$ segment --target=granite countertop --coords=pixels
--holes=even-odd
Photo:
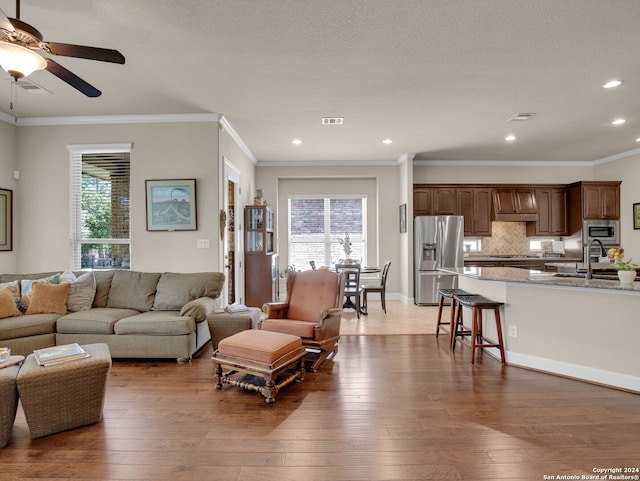
[[[636,292],[640,294],[640,282],[635,282],[631,284],[623,284],[618,280],[592,279],[588,280],[583,278],[571,277],[563,277],[551,272],[508,267],[444,267],[439,270],[472,278],[483,280],[509,282],[551,286],[604,289],[622,291]]]

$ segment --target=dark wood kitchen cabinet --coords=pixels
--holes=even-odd
[[[492,188],[474,187],[459,187],[457,190],[457,214],[464,216],[464,235],[472,237],[475,236],[491,236],[492,231],[491,216]]]
[[[493,204],[495,211],[495,216],[496,220],[511,221],[533,221],[537,220],[537,207],[534,188],[512,187],[496,187],[493,190]]]
[[[614,220],[619,220],[620,216],[620,187],[621,181],[582,181],[573,183],[568,186],[568,207],[570,223],[570,230],[572,233],[582,228],[582,224],[583,220],[597,219]]]
[[[427,187],[415,186],[413,195],[414,197],[414,215],[456,215],[456,189],[447,187]]]
[[[538,219],[534,222],[527,222],[526,227],[526,236],[559,236],[568,235],[567,210],[567,189],[563,186],[549,186],[547,187],[536,187],[535,191],[538,213]]]

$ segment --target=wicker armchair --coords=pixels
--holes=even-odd
[[[342,308],[342,302],[344,295],[344,279],[343,275],[324,269],[318,269],[298,272],[290,272],[287,278],[287,296],[285,302],[268,303],[263,305],[263,311],[267,317],[258,324],[258,329],[297,335],[302,341],[308,352],[307,358],[310,365],[309,370],[315,372],[324,361],[334,357],[338,350],[338,346]]]

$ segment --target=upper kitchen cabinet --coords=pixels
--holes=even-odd
[[[491,236],[492,232],[491,215],[492,189],[487,187],[459,187],[457,190],[457,200],[458,214],[464,216],[464,236]]]
[[[571,217],[581,217],[581,220],[598,219],[615,220],[619,220],[620,216],[620,187],[621,181],[583,181],[568,185],[569,199],[569,209]]]
[[[500,221],[536,221],[538,217],[538,213],[534,188],[517,187],[509,186],[496,186],[493,191],[493,197],[494,219]]]
[[[526,227],[526,236],[561,236],[568,235],[567,210],[567,189],[563,186],[535,187],[535,193],[538,212],[538,218],[536,222],[527,222]]]
[[[447,187],[429,187],[422,185],[414,185],[414,215],[456,215],[456,189]]]

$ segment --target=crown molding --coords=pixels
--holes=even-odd
[[[253,165],[258,165],[258,162],[252,152],[249,148],[240,137],[235,130],[224,116],[220,117],[219,122],[222,127],[230,136],[239,147],[245,155],[249,158]]]
[[[171,123],[194,122],[219,122],[222,116],[214,113],[215,114],[174,114],[152,115],[125,115],[103,116],[81,116],[59,117],[33,117],[19,118],[17,122],[11,121],[14,125],[21,126],[44,126],[77,125],[116,124],[147,123]]]

